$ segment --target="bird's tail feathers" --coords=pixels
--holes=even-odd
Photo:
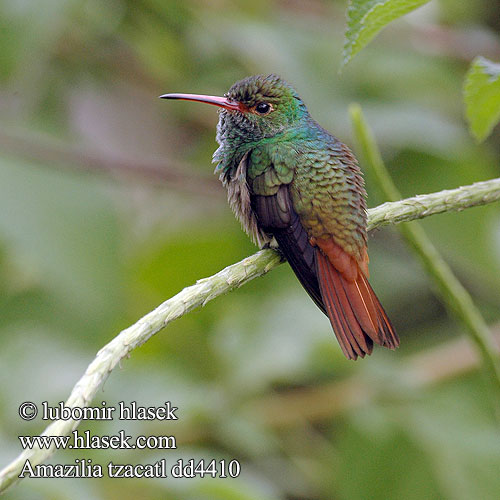
[[[399,340],[391,323],[358,263],[352,258],[356,270],[348,273],[337,270],[320,248],[316,247],[316,257],[317,275],[324,304],[335,334],[346,357],[354,360],[372,352],[374,342],[380,345],[393,349],[399,345]]]

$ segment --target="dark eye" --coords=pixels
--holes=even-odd
[[[263,102],[261,102],[257,104],[256,103],[255,110],[258,114],[265,115],[269,113],[272,109],[272,107],[269,103]]]

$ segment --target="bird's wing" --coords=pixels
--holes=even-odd
[[[391,323],[368,281],[368,259],[366,243],[366,215],[365,192],[361,172],[354,156],[348,148],[338,140],[334,139],[300,158],[301,168],[296,168],[294,179],[290,187],[293,205],[309,237],[309,243],[315,247],[316,273],[323,301],[333,328],[344,353],[351,360],[371,353],[374,342],[393,349],[400,343]]]
[[[361,239],[360,258],[356,259],[341,246],[342,239],[339,235],[346,234],[345,227],[325,226],[325,233],[322,238],[315,238],[311,224],[319,224],[331,216],[336,220],[345,215],[360,218],[360,225],[364,224],[364,214],[358,216],[356,209],[365,209],[361,194],[361,207],[353,207],[353,196],[349,193],[339,193],[335,178],[329,179],[333,170],[325,166],[325,179],[320,179],[314,187],[307,178],[303,183],[297,182],[298,170],[287,169],[285,165],[261,161],[254,165],[250,156],[247,174],[252,211],[261,229],[275,237],[281,250],[303,286],[320,309],[327,314],[344,353],[350,360],[372,353],[373,342],[393,348],[398,345],[399,341],[389,320],[366,278],[367,268],[366,245],[363,232]],[[302,187],[302,192],[297,192],[302,184],[314,192],[315,202],[310,203],[309,211],[296,203],[303,211],[299,214],[293,202],[298,197],[307,203],[308,194],[306,188]],[[353,186],[359,181],[358,171],[351,174]],[[341,206],[343,195],[345,195],[345,206]],[[318,198],[322,199],[322,203],[317,203]],[[329,200],[335,201],[330,205]]]
[[[302,225],[298,216],[293,209],[289,193],[289,185],[282,184],[277,187],[276,194],[264,195],[251,194],[251,201],[252,209],[256,216],[260,228],[273,235],[277,242],[280,250],[289,263],[304,288],[319,308],[326,314],[325,306],[323,302],[319,285],[316,275],[315,249],[309,242],[309,238],[306,231]]]

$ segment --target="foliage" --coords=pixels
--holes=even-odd
[[[492,129],[500,119],[500,64],[494,63],[483,57],[478,56],[473,61],[467,74],[465,82],[464,95],[466,107],[466,115],[469,122],[471,133],[475,136],[478,141],[482,141],[491,133]]]
[[[379,31],[392,21],[404,15],[429,2],[429,0],[350,0],[347,12],[347,31],[346,29],[343,57],[343,64],[347,64],[360,50],[376,36]]]

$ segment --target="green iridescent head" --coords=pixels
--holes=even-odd
[[[231,174],[236,168],[243,155],[256,144],[262,141],[277,139],[282,135],[305,124],[309,115],[306,107],[296,92],[290,85],[276,74],[251,76],[235,83],[223,97],[192,94],[164,94],[161,98],[195,101],[215,105],[221,107],[216,138],[220,146],[214,154],[213,161],[219,165],[216,170]]]
[[[235,83],[223,97],[187,94],[167,94],[161,97],[171,99],[179,99],[203,102],[221,107],[217,138],[221,146],[224,141],[237,142],[253,142],[272,137],[282,133],[295,125],[297,121],[307,116],[307,109],[295,90],[279,76],[273,74],[252,76]]]
[[[233,135],[229,129],[235,128],[240,138],[253,141],[271,137],[282,133],[295,124],[299,120],[307,115],[307,109],[295,90],[286,82],[278,76],[272,75],[260,75],[249,77],[234,84],[226,95],[229,100],[240,104],[239,112],[234,112],[227,110],[221,112],[218,128],[218,135],[222,141],[227,134],[231,138]]]

